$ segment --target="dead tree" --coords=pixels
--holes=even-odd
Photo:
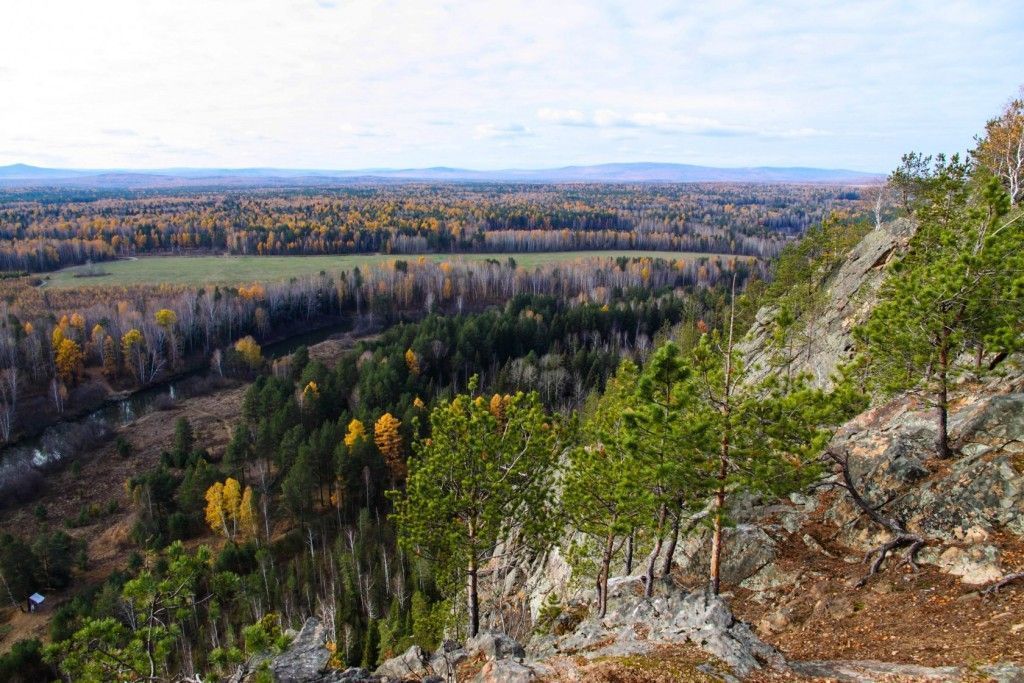
[[[880,509],[892,502],[892,498],[876,505],[869,502],[856,484],[850,469],[849,455],[847,451],[840,452],[830,446],[822,456],[825,461],[831,463],[840,476],[840,481],[831,480],[818,486],[844,489],[859,510],[875,523],[885,528],[892,535],[890,540],[868,551],[863,561],[871,564],[869,572],[857,583],[857,587],[863,586],[872,576],[878,572],[888,555],[895,550],[906,548],[903,558],[899,566],[906,565],[917,572],[916,556],[926,543],[925,537],[907,530],[905,522],[897,516],[883,514]]]

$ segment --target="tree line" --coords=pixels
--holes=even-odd
[[[697,185],[550,186],[546,185],[411,185],[349,186],[331,190],[304,190],[153,193],[146,191],[83,198],[44,191],[12,191],[0,197],[0,270],[39,272],[92,261],[155,253],[226,252],[234,255],[539,251],[587,249],[660,249],[772,257],[789,240],[833,210],[854,210],[861,202],[857,189],[816,186],[703,184]]]
[[[510,262],[446,262],[438,264],[419,258],[284,282],[235,287],[188,288],[138,287],[120,289],[90,288],[56,291],[31,287],[13,281],[2,285],[10,293],[0,312],[0,438],[9,439],[47,410],[59,414],[94,394],[97,382],[124,387],[144,386],[195,364],[209,362],[218,374],[244,373],[250,364],[236,343],[247,336],[258,342],[279,336],[283,329],[347,317],[357,320],[388,322],[404,311],[442,310],[457,312],[498,304],[524,292],[608,302],[616,293],[639,287],[688,289],[712,286],[735,271],[743,279],[762,271],[763,265],[749,260],[719,259],[668,261],[645,259],[591,259],[572,264],[548,265],[530,271]]]

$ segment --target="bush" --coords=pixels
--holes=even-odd
[[[283,634],[280,625],[280,620],[277,614],[269,613],[257,622],[243,629],[243,635],[246,653],[252,654],[269,651],[272,646],[277,646]]]
[[[195,529],[196,525],[191,517],[183,512],[177,511],[170,515],[167,522],[168,534],[170,540],[185,540],[195,535]]]
[[[215,564],[215,570],[219,572],[228,571],[243,576],[258,570],[258,564],[256,558],[256,545],[250,542],[242,545],[238,545],[230,543],[226,544],[219,554]]]
[[[38,640],[20,640],[15,643],[9,652],[0,656],[0,680],[15,683],[30,683],[53,680],[57,677],[57,673],[43,660],[41,644]]]
[[[129,458],[132,454],[133,449],[131,445],[124,437],[119,435],[116,439],[115,444],[115,448],[117,453],[120,458],[125,459]]]

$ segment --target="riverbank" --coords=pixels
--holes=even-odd
[[[162,453],[173,443],[175,423],[183,417],[190,421],[197,444],[208,450],[214,460],[221,458],[241,413],[242,400],[250,382],[237,382],[206,395],[177,399],[114,429],[114,434],[129,445],[130,455],[122,458],[113,439],[75,458],[77,466],[58,468],[45,477],[42,488],[32,500],[4,510],[0,532],[15,532],[22,538],[36,537],[62,523],[66,532],[86,544],[87,567],[69,591],[47,595],[46,607],[38,613],[28,614],[11,607],[0,608],[0,623],[7,627],[0,631],[0,652],[7,651],[18,639],[33,638],[48,641],[50,621],[55,610],[79,593],[103,582],[109,575],[125,567],[132,546],[131,535],[138,516],[126,482],[157,467]],[[359,335],[340,332],[310,346],[310,356],[329,364],[361,341],[371,341],[377,334]],[[189,541],[188,545],[217,545],[218,539],[210,536]]]

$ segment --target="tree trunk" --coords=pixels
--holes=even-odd
[[[718,596],[720,589],[720,581],[721,561],[723,550],[723,538],[722,519],[725,507],[726,483],[728,472],[730,437],[727,425],[722,438],[721,446],[720,465],[718,475],[719,484],[715,494],[713,508],[713,533],[710,563],[710,587],[713,594]],[[728,413],[725,424],[728,425]]]
[[[948,439],[948,373],[949,353],[947,344],[943,344],[940,351],[938,380],[939,378],[939,386],[937,406],[938,428],[936,443],[937,454],[940,459],[948,459],[951,455]]]
[[[625,557],[625,575],[632,575],[634,555],[634,544],[635,530],[631,530],[626,542]]]
[[[726,349],[722,409],[722,434],[721,438],[719,471],[717,476],[718,484],[714,499],[712,551],[710,561],[710,591],[717,596],[720,590],[720,573],[723,548],[722,521],[725,506],[726,484],[729,470],[731,435],[731,399],[733,367],[732,358],[734,339],[735,290],[736,274],[733,278],[728,341]]]
[[[646,566],[644,579],[645,583],[645,597],[649,598],[653,596],[653,584],[657,560],[660,555],[664,538],[664,526],[666,518],[667,505],[662,504],[659,510],[658,524],[656,529],[654,545],[648,558]]]
[[[475,637],[479,631],[479,606],[478,583],[478,571],[475,557],[471,558],[467,572],[467,594],[469,617],[469,633],[470,637]]]
[[[606,537],[605,546],[602,554],[601,565],[598,578],[598,583],[599,617],[603,618],[606,614],[608,601],[608,580],[610,572],[610,566],[614,548],[614,533],[610,531]]]
[[[710,586],[712,594],[718,595],[720,591],[720,568],[722,549],[722,545],[721,500],[722,496],[716,493],[715,506],[716,509],[713,520],[714,525],[710,566]]]
[[[679,505],[674,517],[672,529],[663,564],[661,574],[662,577],[670,577],[672,568],[674,555],[678,541],[682,517],[683,516],[682,505]]]

